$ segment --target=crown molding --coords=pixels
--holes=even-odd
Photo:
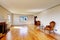
[[[41,13],[47,10],[48,10],[52,9],[58,6],[60,6],[60,4],[58,4],[56,5],[51,7],[44,10],[38,13]]]

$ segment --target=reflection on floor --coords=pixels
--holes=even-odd
[[[34,26],[15,26],[11,28],[10,29],[10,30],[5,37],[4,37],[0,40],[54,40],[56,39],[51,36],[46,34],[39,30],[35,29],[34,30]]]

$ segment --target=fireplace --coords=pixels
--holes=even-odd
[[[7,26],[5,22],[0,22],[0,33],[4,33],[3,34],[7,32]]]

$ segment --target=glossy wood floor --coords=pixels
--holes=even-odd
[[[11,27],[9,32],[8,32],[6,36],[5,36],[0,40],[56,40],[54,38],[46,34],[39,30],[33,28],[36,26],[13,26],[15,27]]]

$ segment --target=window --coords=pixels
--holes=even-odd
[[[26,22],[28,19],[28,17],[26,16],[20,16],[20,21],[22,22]]]
[[[8,15],[8,22],[11,22],[11,17],[12,16]]]

